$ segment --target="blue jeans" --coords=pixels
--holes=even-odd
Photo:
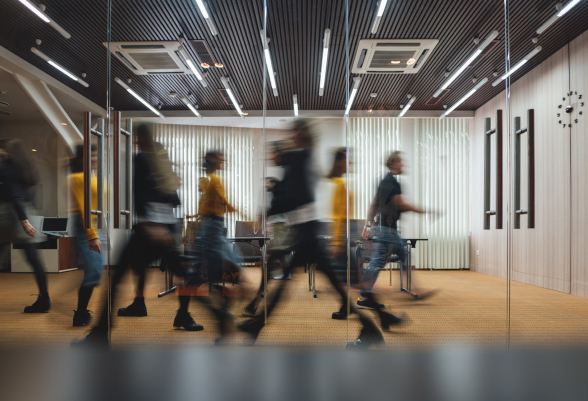
[[[400,260],[400,268],[404,270],[405,258],[406,255],[404,242],[399,235],[396,229],[380,226],[372,228],[372,235],[374,238],[374,243],[369,264],[363,276],[363,281],[366,287],[360,294],[371,291],[377,279],[379,271],[384,268],[390,254],[395,254]]]
[[[84,265],[84,277],[81,286],[83,287],[87,286],[96,287],[100,282],[104,269],[102,255],[95,251],[89,249],[86,233],[82,225],[81,216],[77,215],[74,219],[74,233],[76,240],[77,252],[82,257]]]

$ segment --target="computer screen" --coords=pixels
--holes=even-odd
[[[68,218],[51,218],[45,217],[43,223],[43,227],[42,231],[55,232],[67,232],[67,226]]]

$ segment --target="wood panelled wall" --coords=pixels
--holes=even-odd
[[[588,126],[586,122],[588,107],[579,105],[588,97],[588,30],[514,83],[511,88],[510,101],[510,117],[507,113],[505,91],[476,111],[471,132],[471,183],[470,187],[471,213],[471,270],[503,278],[507,278],[508,246],[512,251],[512,263],[511,276],[513,280],[588,298],[588,214],[585,209],[588,196],[588,164],[585,159],[588,154]],[[515,230],[507,219],[507,202],[511,202],[508,210],[513,211],[514,199],[514,130],[512,130],[514,117],[521,116],[521,127],[527,127],[527,109],[535,109],[535,229],[527,229],[527,215],[521,216],[521,228]],[[504,117],[503,204],[505,211],[502,231],[495,229],[495,215],[491,219],[491,230],[483,230],[484,140],[484,118],[491,117],[494,128],[496,109],[502,109]],[[526,209],[528,204],[527,185],[527,132],[521,139],[521,208]],[[568,94],[571,90],[582,96],[571,115],[565,114],[565,106],[571,104]],[[492,169],[491,209],[495,209],[495,165]],[[495,160],[494,156],[496,139],[492,137],[492,164]],[[511,136],[509,139],[507,123],[511,125]],[[562,126],[572,122],[572,128]],[[572,96],[572,104],[578,97]]]

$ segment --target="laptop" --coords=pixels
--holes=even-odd
[[[68,223],[68,218],[52,217],[45,217],[43,220],[42,229],[41,231],[43,234],[55,237],[64,237],[68,235],[67,229]]]

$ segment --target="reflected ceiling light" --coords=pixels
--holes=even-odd
[[[67,123],[60,123],[61,125],[66,126],[67,126]]]
[[[68,40],[71,36],[71,35],[44,13],[46,7],[42,6],[37,6],[31,2],[27,0],[18,0],[36,15],[55,29],[63,36]]]
[[[469,92],[456,103],[444,112],[439,118],[440,119],[441,119],[448,115],[453,111],[461,104],[466,100],[481,87],[488,81],[488,78],[484,78]]]
[[[441,87],[434,93],[434,97],[438,97],[458,76],[462,74],[465,69],[479,56],[482,52],[498,35],[498,31],[495,30],[479,45],[474,53],[469,57]]]
[[[225,77],[221,77],[221,81],[227,92],[235,108],[238,112],[242,119],[243,117],[244,119],[244,115],[247,115],[247,113],[243,113],[229,85],[229,79]]]
[[[400,118],[404,116],[404,115],[408,110],[414,102],[417,99],[413,96],[404,107],[398,116],[398,118]]]
[[[202,116],[197,110],[189,101],[185,96],[181,96],[181,98],[180,98],[192,112],[194,114],[198,117],[203,118]]]
[[[196,67],[188,55],[183,47],[184,46],[180,46],[179,45],[178,50],[185,60],[188,66],[193,73],[203,86],[203,87],[207,87],[207,84],[202,75]],[[184,39],[180,37],[179,41],[183,44]]]
[[[322,62],[321,66],[320,79],[319,92],[319,96],[323,96],[326,76],[326,69],[327,65],[331,31],[327,28],[324,33],[323,48]]]
[[[214,64],[216,68],[223,68],[224,66],[224,65],[220,63],[216,63]]]
[[[266,37],[265,30],[262,29],[260,32],[262,40],[262,43],[264,47],[264,52],[266,63],[267,68],[271,86],[274,94],[274,96],[278,96],[277,88],[275,79],[275,75],[272,64],[268,45],[269,39]]]
[[[76,76],[58,64],[56,63],[50,58],[39,50],[34,47],[30,49],[32,52],[49,63],[51,65],[73,80],[78,82],[84,86],[88,88],[89,84]]]
[[[210,68],[210,65],[207,63],[204,62],[200,64],[202,66],[200,67],[206,68]]]
[[[297,117],[299,112],[298,109],[297,94],[294,94],[293,97],[294,113],[295,117]]]
[[[210,12],[208,7],[208,3],[206,1],[198,0],[194,0],[206,22],[208,25],[213,35],[217,35],[218,32],[214,23],[210,17]]]
[[[400,61],[393,60],[392,62],[391,60],[391,64],[400,64]]]
[[[410,58],[408,59],[406,64],[409,65],[414,64],[416,61],[416,59],[412,58]]]
[[[377,13],[372,26],[371,33],[374,34],[377,32],[381,18],[384,12],[388,0],[380,0],[377,4],[378,6]]]
[[[348,117],[350,109],[356,96],[361,79],[360,77],[355,77],[354,79],[353,77],[354,83],[351,94],[349,98],[347,106],[345,112],[344,116]]]
[[[582,0],[570,0],[564,5],[561,3],[557,3],[555,6],[557,12],[553,15],[544,23],[537,29],[536,33],[539,35],[549,28],[557,19],[563,16],[569,12],[573,7]]]
[[[541,51],[542,47],[538,46],[535,48],[520,61],[506,73],[498,79],[497,80],[493,82],[492,86],[496,86],[502,81],[511,75],[519,69],[530,59],[540,51]]]
[[[149,109],[151,111],[163,119],[165,119],[165,117],[155,108],[130,88],[127,84],[117,77],[115,77],[115,81],[125,89],[133,96]]]

